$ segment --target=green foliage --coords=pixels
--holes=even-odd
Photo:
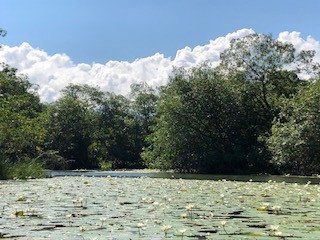
[[[319,105],[320,99],[320,84],[319,80],[300,90],[300,91],[294,98],[286,100],[283,105],[280,115],[274,122],[272,129],[272,133],[267,142],[269,148],[272,153],[272,163],[278,167],[281,171],[299,174],[310,174],[319,173],[320,169],[319,158],[320,160],[320,109]]]
[[[107,171],[112,169],[112,162],[108,161],[100,161],[99,165],[100,163],[100,169],[104,171]]]
[[[44,171],[43,164],[40,160],[26,158],[22,160],[16,161],[15,162],[11,161],[6,157],[4,157],[0,152],[0,179],[22,179],[35,178],[39,178],[44,177]]]
[[[133,84],[131,87],[131,95],[134,101],[133,100],[132,108],[134,115],[135,119],[138,121],[141,128],[142,133],[142,137],[143,139],[148,135],[152,132],[151,131],[150,127],[154,124],[154,120],[156,111],[156,105],[158,98],[158,97],[155,92],[154,89],[150,88],[147,84]]]
[[[32,85],[25,76],[21,76],[17,75],[16,71],[17,70],[6,65],[2,65],[2,69],[0,72],[0,152],[2,164],[7,165],[22,161],[28,158],[35,158],[41,150],[41,146],[43,142],[46,132],[44,125],[45,117],[42,113],[43,107],[38,97],[35,93]]]
[[[271,163],[281,171],[302,174],[318,173],[320,166],[318,162],[320,145],[319,114],[320,82],[302,81],[299,74],[307,73],[317,77],[320,68],[319,63],[314,62],[315,51],[296,51],[292,45],[275,40],[269,35],[253,34],[242,38],[232,40],[229,48],[220,55],[221,63],[215,70],[206,65],[191,69],[178,69],[174,71],[168,84],[160,89],[159,93],[144,83],[132,85],[130,98],[101,91],[97,88],[86,85],[70,85],[62,91],[62,97],[53,103],[45,105],[41,103],[36,93],[36,87],[29,82],[26,76],[16,74],[17,70],[6,65],[1,65],[0,76],[0,177],[15,177],[22,178],[41,176],[43,166],[52,169],[100,168],[104,170],[122,168],[138,168],[147,167],[192,172],[231,173],[247,173],[273,171],[268,162],[272,157]],[[0,37],[7,33],[0,28]]]
[[[249,169],[250,162],[249,155],[255,138],[251,136],[244,109],[242,104],[243,100],[241,94],[235,82],[226,80],[220,75],[206,66],[188,71],[178,70],[167,86],[162,89],[158,105],[157,112],[156,125],[153,133],[148,137],[152,145],[142,154],[149,167],[159,167],[163,169],[174,169],[182,171],[195,172],[193,171],[223,173],[234,173],[240,170]]]
[[[36,178],[40,178],[44,177],[44,174],[43,163],[33,159],[25,159],[25,160],[17,162],[16,161],[13,165],[7,166],[7,172],[6,174],[7,178],[14,179],[23,179]]]
[[[294,97],[300,89],[309,84],[299,79],[298,73],[318,74],[319,65],[313,61],[315,51],[302,51],[297,53],[293,45],[275,40],[270,35],[253,34],[242,38],[232,40],[229,48],[220,55],[221,63],[215,71],[210,70],[206,65],[189,71],[181,70],[177,71],[169,83],[161,92],[156,114],[157,116],[154,131],[148,138],[150,145],[142,155],[148,166],[165,169],[172,168],[181,171],[191,171],[225,173],[271,171],[269,163],[270,153],[265,145],[264,138],[270,133],[273,119],[279,116],[282,105],[286,100]]]
[[[83,85],[69,85],[63,92],[63,97],[49,107],[49,114],[48,135],[46,143],[47,150],[52,149],[56,151],[65,159],[74,161],[69,164],[71,168],[97,168],[111,163],[111,168],[141,168],[143,163],[140,157],[143,142],[142,125],[136,117],[140,112],[131,107],[135,102],[131,103],[126,97],[101,92],[99,89]]]
[[[112,162],[112,168],[141,168],[143,165],[140,155],[142,148],[141,130],[139,124],[134,117],[130,107],[131,104],[129,100],[124,97],[110,94],[107,99],[103,104],[100,110],[100,118],[99,131],[97,137],[97,141],[104,143],[104,146],[107,151],[107,155],[105,159]]]
[[[92,135],[95,130],[95,123],[96,119],[95,112],[91,109],[89,109],[87,104],[74,97],[66,95],[50,106],[49,107],[49,121],[47,126],[48,132],[46,143],[46,148],[58,151],[61,156],[70,161],[71,168],[89,168],[96,167],[98,163],[91,161],[88,156],[88,148],[91,143],[93,137]]]
[[[319,70],[319,64],[313,61],[315,51],[302,51],[297,53],[292,44],[281,42],[273,39],[271,35],[256,34],[252,34],[241,38],[232,40],[229,48],[220,54],[221,63],[219,67],[220,72],[229,76],[236,76],[243,73],[243,78],[250,86],[250,90],[255,101],[259,103],[265,115],[269,114],[271,119],[277,115],[277,110],[273,104],[274,98],[274,94],[288,96],[295,88],[291,88],[292,84],[297,84],[298,80],[294,73],[302,73],[317,74]],[[285,71],[286,68],[294,69],[291,72]],[[286,87],[286,83],[290,83]]]

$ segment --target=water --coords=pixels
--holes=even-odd
[[[266,182],[270,181],[292,183],[304,184],[308,183],[313,184],[320,184],[320,177],[316,176],[302,176],[280,175],[259,174],[257,175],[226,175],[204,174],[189,174],[185,173],[163,172],[143,170],[131,171],[97,171],[85,170],[63,171],[55,171],[47,170],[47,176],[51,177],[74,176],[99,177],[107,177],[107,176],[123,178],[132,178],[147,177],[152,178],[175,179],[205,180],[222,180],[224,179],[230,181],[241,181]]]
[[[0,238],[23,240],[103,240],[107,239],[120,240],[136,239],[147,240],[175,239],[179,240],[212,239],[222,240],[255,239],[269,240],[278,239],[299,239],[318,240],[320,235],[320,187],[317,183],[319,179],[315,177],[310,178],[286,176],[252,175],[242,176],[208,175],[181,174],[158,172],[130,171],[107,172],[92,171],[49,171],[52,178],[40,179],[32,179],[25,181],[0,181]]]

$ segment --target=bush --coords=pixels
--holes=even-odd
[[[11,166],[5,165],[5,173],[4,177],[8,179],[21,179],[36,178],[40,178],[44,177],[44,173],[43,164],[40,162],[36,160],[32,159],[26,159],[13,164]]]
[[[112,168],[112,162],[110,161],[101,161],[99,162],[100,168],[101,170],[106,171],[111,170]]]

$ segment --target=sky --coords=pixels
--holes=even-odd
[[[40,97],[45,101],[53,101],[59,97],[59,91],[69,83],[86,83],[100,87],[102,90],[125,94],[130,90],[130,84],[144,81],[153,86],[157,86],[165,84],[173,67],[190,67],[205,61],[218,62],[219,53],[229,46],[230,39],[247,35],[254,32],[268,34],[285,41],[293,42],[297,47],[319,49],[320,31],[320,0],[270,0],[266,1],[250,0],[105,0],[0,0],[0,26],[9,32],[0,42],[3,46],[0,52],[0,60],[17,67],[20,72],[28,75],[31,82],[38,84]]]

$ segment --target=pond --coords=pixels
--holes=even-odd
[[[258,176],[234,176],[229,179],[205,175],[195,176],[202,179],[188,179],[187,175],[178,175],[171,173],[166,173],[168,178],[161,178],[156,173],[132,172],[110,172],[104,173],[98,172],[77,171],[67,173],[72,176],[61,176],[63,172],[49,172],[54,177],[43,179],[33,179],[25,181],[0,181],[0,238],[25,240],[30,239],[98,239],[127,239],[185,239],[319,239],[320,233],[320,187],[316,178],[309,179],[293,177],[282,177],[290,182],[293,178],[305,184],[291,183],[269,179],[265,182],[258,182]],[[240,179],[249,177],[248,181],[240,181]]]
[[[46,175],[50,177],[73,176],[100,177],[109,177],[107,176],[116,177],[134,178],[141,177],[159,178],[176,179],[206,180],[220,180],[224,179],[232,181],[245,181],[264,182],[271,181],[291,183],[295,183],[304,184],[308,183],[313,184],[320,184],[320,176],[305,176],[283,175],[256,174],[250,175],[227,175],[205,174],[197,174],[179,173],[159,171],[148,170],[118,171],[104,171],[84,170],[62,171],[55,171],[47,170]]]

